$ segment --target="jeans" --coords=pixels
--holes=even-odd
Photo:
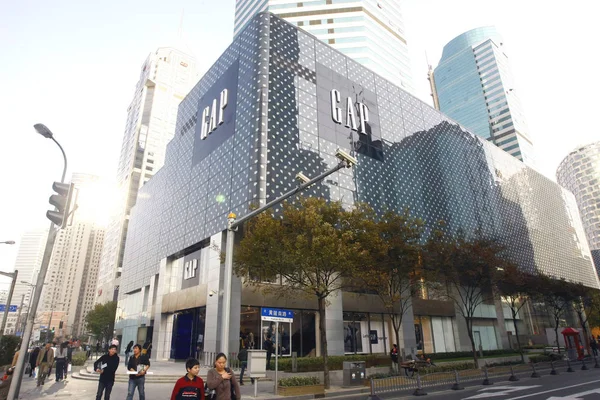
[[[56,381],[62,380],[65,369],[65,359],[60,358],[62,359],[56,359],[56,363],[55,376]]]
[[[125,366],[129,365],[128,364],[129,356],[129,352],[125,352]]]
[[[242,360],[241,365],[240,379],[239,380],[241,385],[243,382],[243,378],[245,370],[247,367],[247,361],[243,361]]]
[[[139,400],[145,400],[145,390],[144,392],[145,377],[143,376],[138,378],[132,379],[129,380],[127,400],[133,400],[133,398],[135,391],[136,387],[138,388],[139,398]]]
[[[107,382],[99,381],[98,386],[96,397],[96,400],[101,400],[102,394],[104,391],[104,399],[106,400],[110,400],[110,396],[114,383],[115,382]]]

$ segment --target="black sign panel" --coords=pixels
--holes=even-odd
[[[194,141],[194,148],[192,166],[201,161],[233,135],[235,131],[235,124],[238,80],[239,61],[235,61],[228,69],[206,93],[199,101],[197,114],[197,118]]]

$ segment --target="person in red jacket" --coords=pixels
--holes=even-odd
[[[187,374],[178,380],[175,385],[172,393],[171,400],[191,400],[189,399],[205,400],[204,383],[202,379],[198,376],[200,368],[198,359],[189,358],[186,362],[186,368]]]

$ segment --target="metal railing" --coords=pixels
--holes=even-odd
[[[457,391],[462,388],[461,383],[480,381],[482,385],[492,384],[492,379],[499,381],[516,381],[523,377],[539,378],[543,374],[555,375],[564,372],[574,372],[578,370],[585,370],[591,368],[600,368],[596,359],[572,362],[564,360],[536,363],[519,364],[502,366],[484,367],[480,369],[466,370],[454,370],[421,374],[417,372],[414,377],[399,375],[377,379],[370,379],[371,395],[401,391],[414,390],[414,395],[425,395],[424,388],[446,386]]]
[[[213,368],[216,360],[216,356],[220,353],[218,352],[201,352],[199,360],[202,367]],[[237,370],[241,368],[241,364],[238,358],[238,353],[229,353],[227,360],[227,365],[234,370]]]

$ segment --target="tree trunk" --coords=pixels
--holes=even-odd
[[[319,316],[320,326],[319,328],[320,334],[321,350],[323,359],[324,375],[324,385],[326,389],[329,389],[330,385],[329,369],[328,362],[328,355],[326,333],[326,328],[325,305],[325,298],[319,296],[318,301]]]
[[[475,345],[473,332],[472,329],[472,324],[465,316],[465,321],[467,326],[468,332],[468,336],[470,340],[472,348],[473,357],[474,365],[475,363],[475,368],[479,368],[477,350]]]
[[[586,325],[586,321],[583,320],[583,313],[580,309],[580,311],[577,311],[578,316],[581,328],[582,328],[584,335],[584,341],[588,354],[590,355],[592,354],[588,332]]]
[[[515,309],[511,307],[512,314],[513,318],[513,322],[517,344],[518,349],[521,359],[523,363],[525,362],[524,357],[524,355],[521,346],[519,336],[516,317],[517,313]]]
[[[558,329],[559,321],[557,318],[555,321],[555,327],[554,332],[555,330],[555,335],[557,346],[558,355],[559,354],[561,354],[560,347],[558,332]]]

